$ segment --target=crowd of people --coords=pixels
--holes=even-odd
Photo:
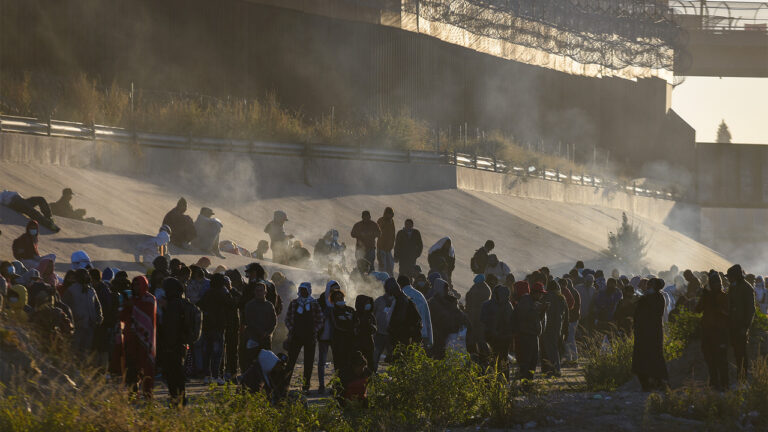
[[[266,391],[275,399],[285,394],[303,351],[302,391],[309,392],[316,358],[319,394],[326,393],[326,366],[330,353],[335,374],[341,379],[336,394],[343,399],[365,399],[368,379],[380,369],[380,362],[397,360],[400,346],[421,345],[432,358],[442,359],[450,347],[466,350],[474,361],[511,379],[533,379],[537,370],[545,376],[560,376],[562,367],[578,361],[578,340],[596,333],[608,336],[618,332],[634,336],[633,370],[645,391],[663,388],[669,379],[663,352],[664,322],[676,320],[683,309],[702,313],[702,348],[713,388],[726,389],[729,385],[727,356],[729,346],[734,352],[740,380],[748,374],[747,341],[756,310],[765,312],[768,295],[763,278],[744,273],[736,264],[725,273],[681,271],[674,266],[656,276],[646,269],[637,276],[586,268],[580,260],[567,274],[555,275],[545,266],[517,280],[509,267],[494,254],[495,243],[489,239],[471,255],[470,266],[474,277],[464,299],[453,286],[456,252],[449,237],[440,238],[427,252],[427,272],[418,264],[424,251],[421,235],[409,218],[396,233],[393,209],[387,207],[376,223],[366,210],[350,232],[356,243],[356,266],[350,273],[337,275],[318,288],[307,280],[295,286],[281,271],[270,275],[258,261],[243,269],[212,268],[206,256],[190,265],[168,255],[167,243],[188,247],[191,241],[207,252],[216,253],[220,228],[210,208],[203,208],[194,224],[187,215],[184,199],[164,219],[158,238],[146,242],[142,256],[149,270],[132,278],[117,268],[98,270],[84,250],[71,255],[71,267],[61,279],[54,271],[55,256],[41,256],[37,250],[37,222],[31,219],[25,232],[14,244],[15,261],[0,263],[0,306],[26,310],[32,323],[48,338],[70,338],[73,349],[82,356],[94,356],[105,371],[145,397],[151,397],[156,377],[163,377],[174,404],[185,402],[185,381],[196,376],[213,385],[233,381],[253,391]],[[287,215],[278,210],[266,229],[275,262],[283,262],[292,254],[284,228]],[[332,260],[345,249],[336,230],[330,230],[315,246],[315,259]],[[282,343],[273,343],[281,327],[286,335]]]

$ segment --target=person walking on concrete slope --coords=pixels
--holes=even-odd
[[[554,280],[550,280],[547,285],[547,293],[544,298],[545,304],[549,304],[547,312],[547,318],[545,327],[541,337],[541,348],[542,356],[541,367],[542,373],[551,376],[557,377],[561,376],[560,352],[559,348],[563,333],[563,328],[568,329],[564,324],[568,322],[568,308],[566,299],[562,293],[561,288],[558,282]]]
[[[744,279],[744,274],[741,265],[737,264],[728,269],[727,276],[730,285],[728,291],[729,313],[729,327],[730,341],[732,346],[737,367],[737,376],[739,381],[745,380],[749,369],[749,360],[747,356],[747,344],[750,330],[756,311],[754,288]]]
[[[495,275],[499,281],[506,281],[507,276],[511,274],[511,270],[507,264],[499,260],[495,254],[489,254],[488,257],[487,264],[485,272],[486,275],[491,274]]]
[[[376,239],[382,235],[379,225],[372,221],[369,210],[362,211],[362,220],[355,224],[351,232],[351,237],[356,239],[356,259],[365,259],[371,264],[375,262]]]
[[[430,267],[430,274],[434,271],[440,273],[443,279],[450,283],[451,281],[452,273],[455,268],[455,253],[450,237],[444,237],[436,242],[429,250],[428,255],[428,263]]]
[[[668,374],[663,353],[663,318],[665,303],[661,291],[664,287],[664,280],[653,277],[648,283],[645,294],[638,301],[634,318],[634,344],[633,351],[632,372],[637,375],[644,392],[652,391],[658,389],[663,389],[668,381]]]
[[[422,325],[421,336],[422,334],[422,345],[427,349],[431,349],[434,342],[433,338],[432,321],[428,302],[422,293],[416,289],[411,284],[411,279],[407,276],[402,274],[397,278],[397,282],[402,288],[403,293],[413,302],[418,312],[421,319]]]
[[[516,325],[513,307],[509,300],[510,296],[510,289],[504,285],[497,285],[493,291],[493,296],[488,300],[482,303],[480,320],[483,333],[482,340],[489,342],[492,358],[490,364],[507,379],[509,379],[509,365],[508,356],[514,333],[516,333]]]
[[[194,223],[189,215],[184,214],[187,210],[187,202],[182,196],[177,203],[176,207],[170,210],[165,216],[161,225],[167,225],[170,229],[171,239],[171,243],[182,248],[189,248],[191,241],[195,239],[197,235]]]
[[[39,226],[36,220],[31,220],[27,223],[25,232],[12,242],[12,251],[14,258],[23,263],[26,268],[37,268],[41,262],[46,259],[55,261],[57,255],[51,254],[41,256],[38,251],[39,233]]]
[[[254,284],[254,297],[245,307],[244,321],[245,325],[246,343],[246,348],[247,352],[246,361],[242,366],[243,370],[247,370],[251,365],[258,351],[262,349],[271,350],[272,344],[272,336],[277,324],[277,315],[272,304],[266,298],[267,291],[266,287],[263,283],[251,282],[248,284]]]
[[[459,294],[452,290],[447,282],[441,279],[437,279],[434,283],[436,294],[428,301],[432,322],[434,342],[431,352],[431,356],[436,359],[443,359],[445,356],[446,348],[449,336],[460,331],[462,327],[468,326],[468,320],[466,316],[458,307],[458,300]]]
[[[486,270],[488,265],[489,253],[495,248],[495,243],[491,240],[487,240],[484,245],[484,246],[478,249],[473,256],[470,262],[471,269],[474,274],[485,274],[488,272]]]
[[[184,364],[187,349],[184,339],[184,327],[189,324],[184,322],[184,307],[182,296],[184,289],[183,285],[175,278],[166,278],[163,282],[162,288],[165,292],[166,302],[164,308],[164,318],[158,328],[158,346],[162,351],[159,357],[162,372],[168,388],[172,406],[186,405],[185,388],[185,375]]]
[[[708,283],[702,293],[694,311],[702,314],[701,323],[702,336],[701,345],[702,352],[708,369],[709,379],[709,386],[717,391],[726,391],[729,387],[728,362],[728,347],[729,329],[727,325],[728,319],[728,298],[723,289],[723,283],[719,273],[713,270],[708,275]]]
[[[478,354],[481,364],[484,364],[488,353],[487,342],[485,338],[485,331],[483,326],[482,313],[483,304],[491,299],[491,289],[486,283],[484,274],[477,274],[474,279],[474,283],[465,296],[465,302],[466,310],[470,324],[468,328],[466,338],[467,350],[469,354]]]
[[[390,207],[386,207],[382,216],[376,221],[381,233],[377,242],[377,251],[378,271],[385,272],[391,276],[394,276],[394,258],[392,252],[395,243],[396,237],[394,221],[394,210]]]
[[[414,223],[412,219],[406,219],[403,227],[396,235],[394,247],[394,261],[399,263],[399,274],[408,276],[412,278],[416,276],[416,263],[423,251],[423,244],[420,232],[414,228]]]
[[[72,313],[75,330],[72,342],[74,349],[83,355],[88,355],[93,347],[94,338],[96,330],[103,321],[102,309],[97,294],[91,285],[91,279],[88,270],[80,269],[75,272],[75,283],[69,286],[63,295],[63,301],[71,309]]]
[[[125,329],[125,383],[133,392],[140,391],[145,398],[151,398],[154,384],[156,352],[157,306],[155,297],[149,292],[149,284],[146,276],[136,276],[131,283],[131,297],[126,299],[120,312],[120,319]]]
[[[374,299],[369,296],[360,294],[356,297],[355,302],[354,328],[355,342],[354,351],[361,353],[366,360],[366,364],[372,364],[375,350],[374,339],[377,329],[373,306]]]
[[[221,254],[219,248],[219,237],[224,224],[217,218],[213,218],[214,214],[213,210],[207,207],[203,207],[200,212],[195,222],[195,228],[197,235],[191,244],[196,248],[206,253],[209,253],[220,258],[224,258]]]
[[[289,259],[289,241],[295,237],[285,233],[284,226],[288,220],[287,215],[284,211],[278,210],[273,213],[273,220],[266,225],[264,232],[270,236],[270,246],[272,250],[273,262],[277,263],[286,264]]]
[[[535,282],[529,294],[525,294],[520,297],[515,313],[518,332],[517,345],[517,360],[519,367],[519,379],[532,380],[538,363],[539,355],[539,339],[546,325],[548,304],[541,302],[542,297],[546,292],[543,285],[539,282]]]
[[[203,370],[205,374],[206,383],[214,381],[219,385],[223,385],[224,381],[221,376],[221,367],[224,350],[224,334],[229,316],[235,313],[236,307],[235,303],[226,287],[226,280],[224,274],[213,274],[210,281],[210,287],[202,296],[197,305],[203,313],[202,331],[203,347]]]
[[[413,343],[420,343],[422,323],[417,309],[413,302],[406,296],[400,286],[394,278],[388,278],[384,283],[385,290],[393,299],[393,303],[387,331],[391,346],[395,351],[399,345],[407,346]],[[432,316],[433,334],[435,331],[435,325],[434,316]]]
[[[288,369],[292,374],[300,352],[304,351],[304,370],[302,390],[305,394],[309,391],[314,362],[316,341],[318,334],[322,331],[324,323],[324,315],[319,303],[312,296],[312,286],[310,282],[302,282],[298,289],[297,297],[290,302],[287,309],[285,324],[288,330]]]
[[[16,191],[3,190],[0,194],[0,205],[7,207],[16,212],[25,215],[36,222],[54,232],[59,232],[60,228],[54,223],[51,210],[47,201],[42,197],[37,197],[23,198],[23,196]]]

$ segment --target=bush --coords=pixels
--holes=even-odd
[[[626,213],[622,212],[622,222],[616,233],[610,232],[608,236],[608,254],[613,258],[631,268],[636,268],[640,267],[645,256],[648,244],[641,233],[639,228],[629,223]]]
[[[612,391],[632,379],[633,374],[631,370],[633,351],[633,337],[615,332],[609,335],[597,334],[591,336],[580,345],[580,356],[585,362],[582,370],[588,389],[595,391]]]
[[[675,318],[674,322],[668,322],[666,328],[664,346],[664,355],[666,360],[669,361],[676,359],[682,356],[684,351],[692,339],[696,337],[700,329],[702,315],[690,311],[684,308],[682,308]]]

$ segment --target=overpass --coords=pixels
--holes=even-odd
[[[675,75],[688,76],[745,77],[768,77],[768,3],[748,2],[681,0],[671,0],[670,4],[677,22],[683,30],[681,45],[685,48],[677,51],[674,66]]]

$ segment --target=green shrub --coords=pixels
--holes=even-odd
[[[681,357],[688,344],[698,335],[700,328],[702,315],[690,311],[684,308],[682,308],[675,318],[674,322],[668,322],[665,329],[664,354],[666,361],[670,361]]]
[[[741,395],[737,392],[727,392],[722,394],[707,388],[697,387],[686,387],[675,390],[669,390],[664,393],[654,393],[650,395],[646,403],[647,410],[652,413],[666,413],[674,416],[704,421],[710,424],[734,424],[738,421],[741,410],[742,402]]]
[[[607,336],[603,334],[595,334],[582,343],[580,349],[580,356],[584,362],[582,371],[588,388],[593,391],[611,391],[629,381],[633,375],[631,370],[633,351],[633,337],[618,333],[613,333]]]

